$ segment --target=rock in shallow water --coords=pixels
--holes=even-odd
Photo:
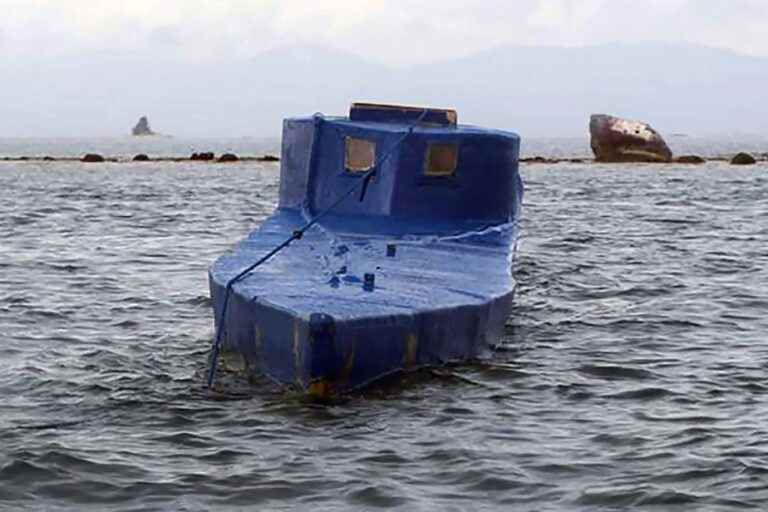
[[[140,161],[148,161],[151,159],[145,154],[138,154],[133,157],[133,161],[137,162]]]
[[[742,152],[737,154],[732,158],[730,163],[733,165],[751,165],[756,163],[756,159],[751,155],[747,153]]]
[[[232,153],[226,153],[222,155],[221,155],[219,159],[217,160],[220,162],[236,162],[239,160],[238,156]]]
[[[155,132],[152,131],[149,125],[148,120],[146,116],[142,116],[132,130],[132,134],[135,136],[144,136],[155,135]]]
[[[81,161],[83,162],[96,163],[103,162],[105,161],[104,157],[98,154],[86,154],[86,155],[82,157]]]
[[[672,153],[663,138],[649,125],[645,123],[623,119],[603,114],[593,114],[590,119],[591,146],[597,162],[670,162],[672,158]]]
[[[675,158],[675,163],[694,164],[702,164],[706,162],[705,159],[697,155],[683,155]]]

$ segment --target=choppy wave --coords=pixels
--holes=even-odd
[[[604,166],[569,164],[524,166],[527,192],[516,274],[521,289],[502,344],[490,362],[411,374],[328,406],[311,405],[267,382],[245,382],[227,375],[224,394],[209,396],[201,388],[212,324],[206,274],[208,264],[272,210],[277,190],[276,164],[207,165],[152,163],[97,166],[0,162],[0,387],[3,397],[0,421],[0,510],[73,510],[344,509],[463,510],[706,510],[763,509],[768,500],[768,344],[765,288],[768,282],[768,167],[739,168],[713,163],[698,167],[638,165]]]

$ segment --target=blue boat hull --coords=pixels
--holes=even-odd
[[[394,221],[377,226],[375,235],[360,233],[349,218],[331,218],[312,228],[298,241],[234,285],[224,319],[220,318],[228,281],[306,222],[299,211],[281,208],[229,254],[221,257],[211,266],[209,277],[217,328],[223,328],[222,352],[239,355],[248,372],[266,375],[276,382],[322,398],[356,389],[395,372],[485,357],[501,336],[511,307],[515,286],[510,272],[517,230],[514,224],[489,226],[479,231],[457,232],[455,223],[442,230],[433,221],[425,222],[422,236],[417,223],[409,222],[405,234]],[[366,283],[365,274],[373,275],[375,281]]]
[[[216,260],[209,273],[217,330],[208,380],[211,384],[219,350],[239,355],[249,371],[266,375],[278,382],[321,397],[353,390],[394,372],[487,356],[501,335],[515,293],[511,270],[524,185],[518,171],[520,139],[515,133],[457,124],[456,111],[373,104],[353,104],[349,117],[292,118],[284,121],[278,210],[232,252]]]

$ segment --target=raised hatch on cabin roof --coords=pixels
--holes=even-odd
[[[423,115],[422,123],[439,125],[444,126],[455,126],[457,123],[457,114],[455,110],[426,107],[411,106],[358,102],[351,104],[349,118],[353,121],[382,122],[412,122],[417,120]]]

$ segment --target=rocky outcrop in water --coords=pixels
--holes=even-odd
[[[692,164],[702,164],[706,162],[706,160],[700,156],[696,155],[683,155],[675,158],[675,163]]]
[[[220,162],[235,162],[239,161],[239,160],[238,156],[232,153],[225,153],[220,156],[218,160]]]
[[[148,120],[146,116],[142,116],[132,130],[132,135],[137,136],[146,136],[155,135],[155,132],[152,131],[149,125]]]
[[[200,161],[209,161],[214,160],[215,156],[213,152],[201,152],[199,153],[193,153],[190,158],[191,160]]]
[[[149,161],[150,159],[148,155],[141,153],[143,154],[138,154],[134,156],[132,160],[135,162],[144,161]]]
[[[98,154],[87,154],[82,157],[81,161],[83,162],[92,163],[97,163],[104,162],[105,160],[103,156]]]
[[[595,160],[599,162],[670,162],[672,158],[672,153],[661,135],[646,123],[619,118],[603,114],[591,115],[590,124],[591,146],[595,156]]]
[[[731,159],[730,163],[733,165],[751,165],[756,163],[756,159],[751,155],[747,153],[742,152],[737,154]]]

